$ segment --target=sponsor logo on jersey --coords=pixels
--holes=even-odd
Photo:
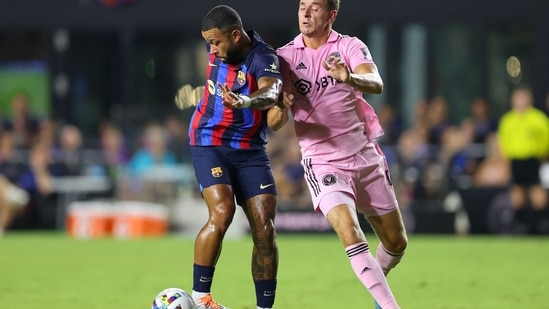
[[[294,69],[299,70],[307,69],[307,66],[302,62],[300,62],[296,67],[296,68]]]
[[[271,63],[273,64],[269,65],[269,68],[265,68],[265,71],[273,73],[278,74],[280,73],[278,69],[276,64],[275,63]]]
[[[312,83],[306,80],[302,79],[299,79],[295,84],[296,91],[303,95],[306,95],[311,92],[312,84]]]

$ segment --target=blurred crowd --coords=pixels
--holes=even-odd
[[[77,125],[48,118],[42,119],[35,117],[29,107],[28,96],[23,93],[14,96],[11,105],[12,112],[11,117],[2,117],[0,129],[0,234],[8,228],[19,229],[55,229],[55,214],[61,194],[67,194],[66,189],[56,187],[56,179],[72,179],[76,182],[86,177],[100,177],[108,183],[108,189],[87,194],[85,189],[77,197],[81,199],[106,198],[117,198],[123,195],[130,198],[138,196],[144,189],[138,182],[120,181],[122,178],[135,180],[150,175],[152,170],[160,166],[171,167],[190,163],[187,133],[187,123],[177,115],[169,115],[162,119],[157,119],[144,123],[138,132],[125,132],[116,123],[106,120],[98,124],[96,133],[85,136]],[[132,139],[128,136],[138,136]]]
[[[445,96],[437,95],[430,99],[420,99],[414,104],[412,123],[408,125],[391,104],[386,103],[377,108],[377,113],[385,135],[377,140],[385,153],[390,167],[392,179],[400,206],[407,222],[406,216],[414,211],[459,211],[465,201],[450,203],[448,197],[452,193],[474,188],[492,188],[501,189],[501,197],[494,201],[499,205],[473,205],[478,206],[498,208],[502,220],[509,220],[507,230],[500,229],[501,221],[495,229],[511,233],[549,233],[549,216],[547,212],[547,198],[541,199],[542,203],[536,207],[541,210],[536,212],[536,224],[543,225],[539,229],[527,227],[531,222],[518,222],[513,218],[516,208],[529,208],[529,200],[514,204],[509,189],[512,183],[512,173],[508,158],[503,154],[498,136],[498,127],[501,116],[493,112],[487,99],[479,97],[470,103],[469,114],[458,121],[454,120],[449,113],[449,104]],[[311,208],[306,184],[303,179],[303,170],[299,164],[300,156],[298,147],[291,124],[270,137],[269,149],[272,159],[279,192],[280,208]],[[547,168],[540,168],[540,176],[544,182],[549,180]],[[545,155],[540,160],[542,167],[547,167],[549,157]],[[549,96],[547,97],[545,114],[549,113]],[[549,183],[545,182],[545,193],[549,188]],[[549,147],[549,141],[540,141]],[[502,218],[510,214],[511,218]],[[533,107],[532,101],[529,106]]]
[[[160,165],[165,166],[190,165],[190,158],[187,133],[189,120],[181,114],[173,114],[144,123],[137,132],[125,132],[116,123],[106,120],[98,124],[96,133],[85,136],[76,125],[52,119],[37,119],[29,109],[28,97],[23,93],[13,96],[11,117],[1,117],[0,136],[0,234],[8,228],[43,229],[55,228],[50,219],[57,206],[59,194],[54,181],[57,177],[102,176],[111,183],[108,191],[91,194],[83,198],[114,198],[142,189],[133,185],[131,181],[121,185],[120,178],[137,179],[148,174],[151,168]],[[444,96],[436,96],[430,99],[418,100],[414,106],[413,122],[408,125],[390,103],[382,104],[376,109],[385,135],[377,141],[385,152],[400,205],[404,213],[414,207],[442,209],[449,193],[460,189],[490,187],[506,188],[511,184],[512,176],[508,161],[502,154],[497,133],[500,116],[491,111],[491,103],[480,97],[470,103],[470,114],[457,122],[449,116],[449,104]],[[291,122],[277,133],[269,132],[267,145],[277,183],[281,210],[311,210],[311,203],[300,163],[299,148]],[[505,196],[505,203],[511,204],[511,196]]]

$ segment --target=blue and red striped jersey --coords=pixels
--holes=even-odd
[[[264,148],[266,143],[267,127],[267,110],[256,110],[247,108],[239,109],[229,109],[224,107],[222,103],[222,94],[216,83],[227,84],[234,93],[245,95],[255,92],[258,88],[257,81],[264,76],[280,78],[278,58],[274,49],[262,40],[260,36],[254,31],[247,31],[252,41],[252,45],[242,61],[238,64],[230,64],[222,62],[214,55],[209,53],[209,44],[207,50],[209,54],[209,62],[206,74],[207,78],[204,93],[191,118],[189,129],[190,144],[194,146],[218,146],[222,145],[233,148],[242,149],[251,149]]]

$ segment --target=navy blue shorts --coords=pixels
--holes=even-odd
[[[262,194],[277,194],[276,187],[270,160],[265,149],[235,149],[224,146],[213,146],[209,147],[197,146],[191,146],[191,151],[194,170],[201,192],[207,187],[218,184],[228,184],[232,186],[236,198],[237,204],[243,206],[246,200],[254,196]]]

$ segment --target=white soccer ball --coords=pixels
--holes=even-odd
[[[152,309],[195,309],[195,304],[191,296],[187,292],[182,289],[178,288],[168,288],[158,293],[154,300],[152,304]]]

